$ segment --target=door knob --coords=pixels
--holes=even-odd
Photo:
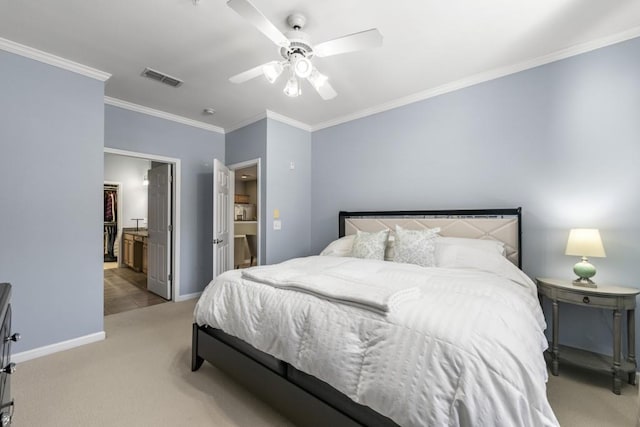
[[[15,373],[16,369],[16,366],[14,362],[10,363],[6,366],[4,368],[0,369],[0,373],[4,373],[11,374]]]
[[[16,342],[20,340],[21,339],[21,335],[19,333],[15,333],[9,337],[7,337],[5,338],[5,342],[12,341]]]

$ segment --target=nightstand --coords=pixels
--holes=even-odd
[[[552,345],[551,349],[552,369],[552,374],[557,377],[560,359],[565,361],[594,369],[610,371],[613,375],[613,390],[614,394],[620,394],[622,373],[628,373],[628,384],[635,384],[636,361],[635,356],[635,317],[636,295],[640,294],[640,289],[615,286],[604,286],[600,285],[596,288],[589,288],[574,285],[570,280],[543,278],[536,278],[540,302],[544,295],[552,301]],[[559,313],[558,302],[562,302],[586,307],[601,308],[613,310],[613,357],[605,356],[574,348],[559,345],[558,341],[559,325]],[[621,314],[622,310],[627,310],[627,336],[628,352],[626,360],[621,360],[621,345],[622,341],[621,320]]]

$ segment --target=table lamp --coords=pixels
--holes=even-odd
[[[581,256],[582,260],[575,264],[573,270],[578,277],[573,283],[574,285],[595,288],[598,286],[590,279],[597,273],[595,267],[589,263],[587,257],[606,257],[605,252],[598,229],[571,229],[567,243],[565,254],[568,255]]]

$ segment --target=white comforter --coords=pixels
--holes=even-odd
[[[545,426],[558,424],[546,398],[547,371],[542,354],[547,345],[543,332],[545,325],[532,281],[508,262],[492,273],[473,269],[429,268],[391,262],[332,257],[295,258],[282,264],[284,268],[342,271],[343,275],[382,276],[404,288],[410,286],[419,288],[419,298],[404,302],[385,315],[311,295],[244,279],[239,270],[225,272],[208,285],[196,306],[195,322],[218,328],[328,383],[355,401],[368,406],[403,426],[448,426],[464,425],[493,426]]]

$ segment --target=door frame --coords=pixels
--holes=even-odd
[[[261,188],[262,188],[261,158],[258,158],[250,160],[236,163],[226,166],[235,173],[236,169],[241,169],[255,165],[257,168],[257,196],[258,202],[256,207],[257,227],[257,257],[256,255],[257,265],[261,265],[262,241],[262,222],[261,218],[263,201]],[[234,215],[231,215],[231,229],[235,232]],[[232,183],[233,185],[232,189],[235,193],[235,177]],[[230,248],[233,252],[233,247]]]
[[[189,298],[181,298],[180,289],[180,274],[181,220],[181,160],[176,158],[158,155],[104,147],[104,153],[120,155],[173,164],[173,195],[172,200],[173,222],[172,221],[173,229],[172,235],[173,243],[173,252],[171,269],[172,275],[172,297],[171,301],[181,301]]]

